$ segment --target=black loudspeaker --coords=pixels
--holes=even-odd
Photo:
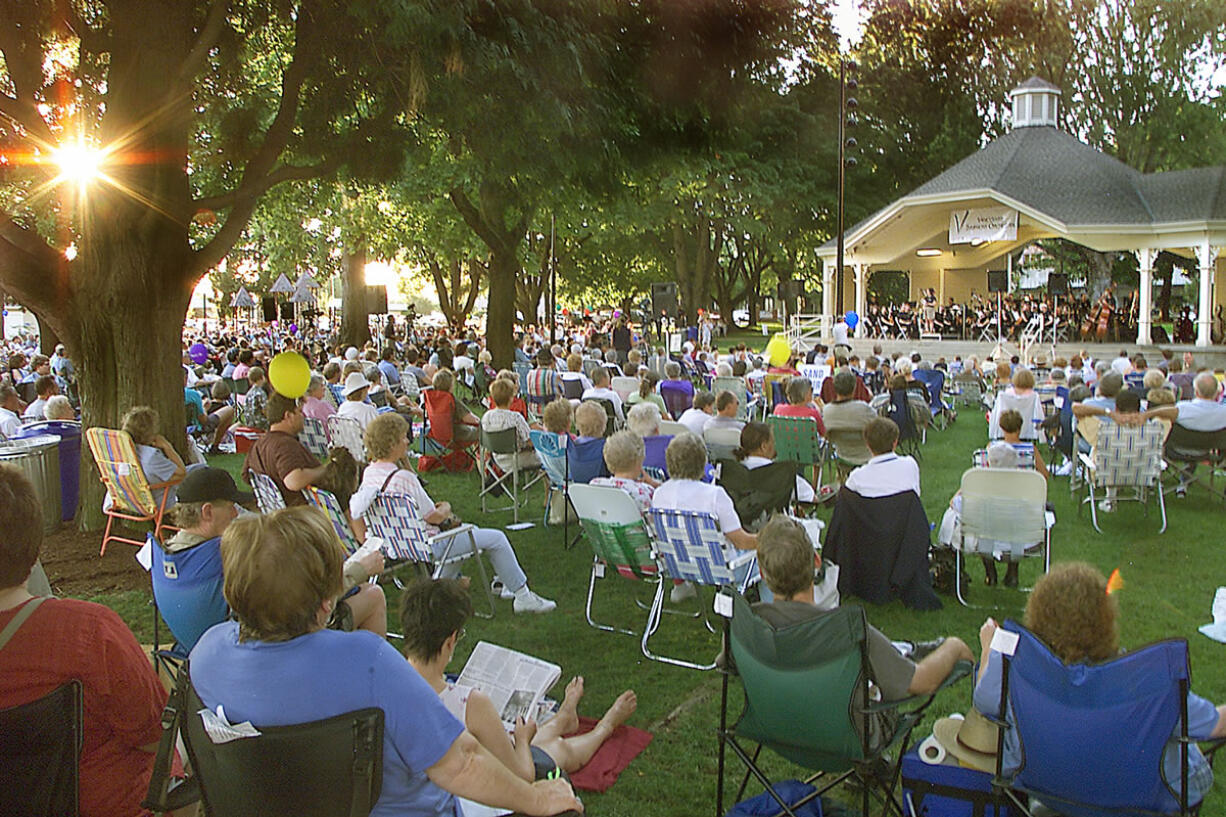
[[[653,317],[665,316],[669,318],[676,318],[678,311],[677,286],[675,282],[651,283],[651,296]]]
[[[271,322],[277,319],[277,305],[274,297],[270,296],[262,297],[261,305],[262,307],[263,322]]]
[[[1050,295],[1057,296],[1062,296],[1067,294],[1068,288],[1068,277],[1066,273],[1050,273],[1048,279],[1048,290]]]
[[[988,271],[987,275],[988,283],[988,292],[993,293],[1006,293],[1008,290],[1008,280],[1006,271]]]
[[[369,312],[375,314],[386,314],[388,310],[387,291],[385,286],[379,285],[367,286],[367,303]]]
[[[280,317],[282,321],[292,321],[294,318],[294,304],[287,302],[285,302],[280,305]]]

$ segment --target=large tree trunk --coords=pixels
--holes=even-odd
[[[370,340],[369,319],[369,305],[366,293],[365,269],[367,261],[365,238],[359,238],[355,243],[353,250],[344,257],[344,267],[342,275],[342,318],[339,339],[343,345],[356,347],[360,349]]]
[[[490,351],[496,368],[511,368],[514,358],[514,338],[516,278],[520,270],[520,263],[514,251],[507,246],[492,252],[489,268],[489,293],[486,332]]]
[[[688,326],[696,320],[697,310],[710,306],[714,269],[718,261],[722,247],[723,231],[716,228],[711,219],[700,213],[684,222],[673,222],[674,263],[679,295],[679,322]]]
[[[41,353],[50,356],[53,352],[60,339],[49,323],[36,314],[40,334],[39,341],[40,349]]]
[[[469,259],[463,262],[457,259],[450,260],[446,268],[434,255],[429,256],[427,263],[434,281],[440,307],[449,326],[458,331],[462,329],[473,309],[481,288],[485,265],[477,259]],[[467,277],[463,274],[467,267]]]

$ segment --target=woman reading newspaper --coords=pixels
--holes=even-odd
[[[558,769],[570,773],[583,767],[615,729],[632,715],[638,702],[632,689],[622,693],[590,732],[570,737],[562,737],[579,727],[577,708],[584,692],[584,680],[580,675],[570,681],[557,714],[538,729],[535,719],[515,717],[513,735],[509,734],[499,711],[489,696],[477,689],[447,682],[445,671],[473,611],[468,592],[454,579],[422,579],[409,586],[402,595],[401,610],[406,658],[442,698],[445,706],[461,721],[486,749],[520,777],[530,782],[550,776]]]

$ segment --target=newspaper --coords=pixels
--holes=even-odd
[[[480,689],[490,698],[504,724],[509,730],[514,728],[517,718],[535,718],[545,694],[561,677],[561,667],[519,652],[482,641],[477,644],[456,683]]]

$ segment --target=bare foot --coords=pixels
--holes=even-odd
[[[637,700],[636,693],[632,690],[627,690],[619,696],[602,717],[596,728],[599,729],[604,728],[610,734],[619,726],[631,717],[637,708]]]
[[[565,734],[575,731],[579,725],[577,710],[581,699],[584,694],[584,678],[576,675],[567,685],[563,700],[554,718],[558,718],[559,734]]]

